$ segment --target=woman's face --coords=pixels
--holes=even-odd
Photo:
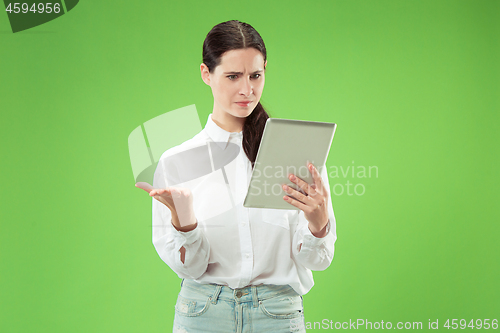
[[[220,63],[211,74],[205,64],[201,64],[201,70],[203,81],[211,87],[214,98],[214,115],[225,122],[240,122],[252,112],[260,100],[265,81],[264,70],[266,65],[262,53],[254,48],[239,49],[227,51],[222,55]],[[234,117],[243,119],[232,119]]]

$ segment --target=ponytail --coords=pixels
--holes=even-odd
[[[251,163],[253,169],[265,126],[267,120],[269,116],[260,102],[259,102],[253,111],[246,119],[243,128],[243,137],[242,144],[244,151]]]

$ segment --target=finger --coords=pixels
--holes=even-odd
[[[170,194],[171,194],[171,193],[170,189],[166,188],[167,189],[154,189],[150,192],[150,196],[161,195],[165,193]]]
[[[188,188],[179,188],[179,191],[186,197],[188,197],[192,195],[191,190]]]
[[[308,206],[301,202],[295,199],[288,196],[284,196],[283,199],[292,205],[304,211],[309,209]]]
[[[309,165],[309,169],[312,175],[314,181],[314,185],[315,185],[314,189],[321,194],[323,194],[324,186],[321,176],[317,168],[311,163]]]
[[[312,197],[317,196],[319,192],[321,195],[321,191],[318,190],[316,184],[313,184],[309,186],[313,189],[314,189],[314,192],[309,195]]]
[[[152,189],[153,191],[153,186],[146,182],[137,182],[135,185],[135,186],[144,190],[149,193]]]
[[[172,198],[177,199],[181,197],[181,189],[175,188],[171,188],[170,194],[172,195]]]
[[[290,196],[292,196],[297,199],[304,203],[306,203],[312,199],[308,196],[296,190],[289,186],[285,185],[282,186],[282,187],[285,192]]]
[[[310,187],[310,185],[303,180],[296,176],[292,174],[292,175],[289,176],[289,179],[296,184],[303,190],[305,194],[310,195],[312,194],[310,193],[315,193],[315,191],[314,189]]]

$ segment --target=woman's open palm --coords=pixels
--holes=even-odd
[[[182,227],[196,223],[196,219],[194,215],[193,206],[193,196],[191,191],[189,188],[175,187],[170,187],[158,189],[145,182],[138,182],[135,186],[144,190],[149,193],[150,196],[167,206],[172,211],[174,225],[177,227]],[[174,215],[178,217],[179,225],[176,225]]]

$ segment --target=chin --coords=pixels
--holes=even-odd
[[[231,114],[235,117],[241,118],[245,118],[249,116],[253,111],[254,110],[249,108],[248,110],[239,110],[232,113]]]

